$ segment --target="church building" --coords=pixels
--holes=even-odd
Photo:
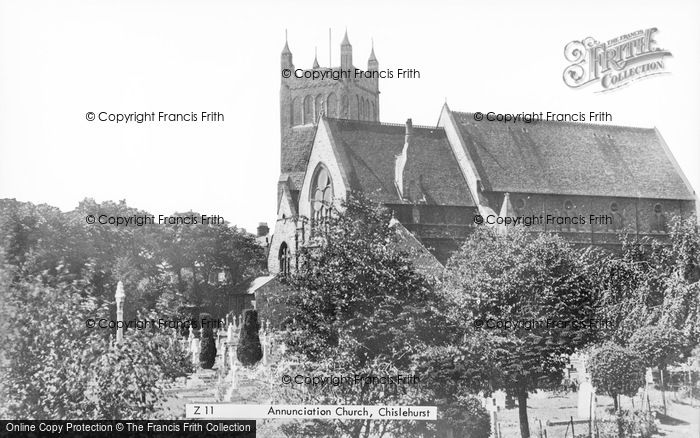
[[[311,79],[292,76],[281,78],[280,97],[281,165],[277,196],[277,217],[269,248],[268,268],[271,276],[292,272],[298,264],[297,251],[313,238],[314,228],[350,191],[362,191],[394,212],[394,224],[411,245],[422,247],[435,262],[443,265],[474,227],[477,216],[488,222],[497,217],[551,217],[571,220],[533,223],[528,230],[559,233],[577,245],[619,245],[619,231],[664,239],[672,216],[688,217],[696,213],[696,195],[657,129],[568,122],[502,123],[475,120],[474,115],[442,106],[436,126],[414,126],[409,118],[405,123],[380,123],[379,79],[375,78]],[[340,67],[321,68],[316,59],[310,71],[354,69],[353,52],[346,32],[341,45]],[[287,42],[281,54],[281,69],[296,70]],[[377,71],[379,64],[373,49],[367,61],[367,71]],[[592,214],[604,220],[591,220]],[[574,219],[584,217],[586,223]]]

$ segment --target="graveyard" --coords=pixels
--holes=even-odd
[[[199,365],[199,340],[192,335],[179,340],[191,354],[191,358],[196,371],[185,378],[179,379],[165,392],[167,396],[160,406],[161,413],[172,418],[185,418],[185,403],[219,403],[256,404],[272,402],[283,403],[273,385],[282,385],[275,377],[276,364],[283,358],[284,348],[278,333],[271,329],[269,321],[261,321],[259,335],[264,358],[253,367],[244,367],[236,356],[241,323],[239,318],[233,318],[216,333],[218,355],[212,369],[202,369]],[[537,391],[529,396],[528,408],[531,436],[551,438],[617,436],[615,418],[612,413],[613,401],[610,396],[595,393],[585,368],[585,356],[573,354],[566,372],[567,380],[583,382],[576,387],[563,388],[558,391]],[[656,430],[651,436],[678,438],[700,436],[700,399],[689,397],[672,386],[665,391],[666,414],[664,415],[664,398],[658,386],[658,378],[648,369],[645,377],[647,385],[633,397],[620,396],[619,408],[625,410],[643,409],[654,414]],[[516,402],[508,400],[505,391],[497,391],[487,397],[482,396],[482,404],[490,414],[492,423],[492,438],[517,438],[521,436]],[[276,436],[277,428],[284,420],[258,420],[261,436]]]

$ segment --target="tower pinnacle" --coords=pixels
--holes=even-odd
[[[368,60],[368,71],[374,71],[378,70],[378,61],[375,54],[374,50],[373,39],[372,40],[372,47],[370,56]]]
[[[312,69],[319,69],[320,67],[319,62],[318,64],[317,53],[317,48],[315,48],[315,55]]]
[[[352,47],[349,41],[348,35],[346,30],[343,40],[341,44],[341,69],[352,69]]]
[[[282,51],[281,56],[281,66],[284,70],[284,68],[293,68],[292,54],[289,48],[288,43],[287,34],[287,30],[285,30],[285,44]]]

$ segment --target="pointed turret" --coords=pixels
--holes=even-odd
[[[346,31],[343,40],[341,44],[341,69],[351,69],[353,64],[352,63],[352,47],[349,41],[348,37],[347,30]]]
[[[375,55],[373,43],[373,39],[372,42],[372,47],[370,56],[368,60],[368,71],[374,71],[378,70],[378,61]]]
[[[287,37],[287,33],[285,30],[285,44],[281,54],[281,69],[293,69],[293,65],[292,54],[289,48],[288,43]]]
[[[320,67],[319,62],[318,64],[317,53],[317,48],[315,51],[315,56],[312,69],[319,69]]]

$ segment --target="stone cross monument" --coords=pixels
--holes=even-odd
[[[123,340],[123,306],[125,299],[125,294],[123,285],[122,281],[118,281],[117,288],[115,293],[115,297],[117,309],[117,325],[116,342],[119,343]]]

